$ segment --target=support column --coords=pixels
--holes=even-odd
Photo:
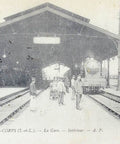
[[[120,41],[118,41],[118,85],[117,90],[120,91]]]
[[[110,86],[110,82],[109,69],[109,65],[110,59],[108,57],[107,62],[107,88],[111,87]]]
[[[103,61],[101,61],[100,64],[100,76],[102,76],[102,65]]]
[[[120,91],[120,39],[118,42],[118,46],[117,44],[118,48],[118,83],[117,90]],[[120,35],[120,8],[119,10],[119,37]]]

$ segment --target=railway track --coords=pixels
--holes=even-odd
[[[120,97],[118,96],[106,93],[101,93],[103,94],[95,95],[88,95],[88,97],[92,99],[98,103],[103,107],[115,117],[119,119],[120,119]]]
[[[0,98],[0,106],[2,106],[10,102],[11,101],[12,101],[28,93],[29,91],[29,89],[27,88],[22,90],[11,94]]]
[[[28,88],[27,88],[23,90],[18,92],[13,93],[4,97],[0,98],[0,125],[1,125],[5,123],[7,121],[19,111],[25,107],[29,102],[29,98],[30,99],[28,94],[29,90]]]
[[[0,111],[0,125],[2,125],[6,122],[16,114],[20,111],[26,106],[29,104],[30,100],[30,95],[27,93],[29,93],[29,89],[26,89],[17,93],[12,94],[1,99],[0,100],[0,108],[1,106]],[[42,90],[36,95],[38,95],[44,90]]]
[[[116,102],[119,103],[120,103],[120,96],[119,96],[112,94],[104,92],[102,93],[101,94],[101,95]]]

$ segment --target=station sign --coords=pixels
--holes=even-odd
[[[33,39],[33,43],[38,44],[60,44],[60,37],[34,37]]]

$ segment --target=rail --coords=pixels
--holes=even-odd
[[[23,89],[20,94],[20,92],[16,94],[15,93],[11,95],[14,96],[12,95],[16,96],[10,100],[8,100],[3,104],[2,105],[0,112],[0,125],[2,125],[6,122],[21,110],[24,108],[29,104],[30,100],[30,95],[26,94],[30,91],[27,89],[23,91]],[[38,92],[37,96],[42,92],[44,91],[42,90]],[[10,94],[7,98],[6,96],[6,99],[9,98]]]
[[[96,95],[87,95],[87,96],[98,103],[108,111],[108,112],[112,113],[113,116],[119,119],[120,119],[120,103],[116,98],[114,95],[110,94],[110,97],[108,94],[107,97],[105,93],[105,96],[102,92],[102,94]]]
[[[29,92],[29,88],[26,88],[17,92],[15,92],[13,93],[0,98],[0,106],[2,106],[17,98],[22,96]]]

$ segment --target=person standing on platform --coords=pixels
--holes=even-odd
[[[58,97],[57,90],[57,80],[54,76],[54,79],[52,83],[51,81],[50,88],[50,99],[54,99]]]
[[[71,80],[71,84],[72,94],[72,98],[70,99],[74,100],[75,98],[75,76],[74,74]]]
[[[80,74],[77,78],[76,82],[75,80],[75,85],[76,99],[76,109],[80,110],[80,102],[82,97],[83,91],[83,89],[82,84],[83,86],[82,81]]]
[[[30,109],[31,111],[35,111],[36,109],[36,96],[37,92],[36,88],[35,83],[36,82],[35,77],[32,77],[32,82],[30,84]]]
[[[65,77],[64,84],[65,84],[66,92],[69,93],[69,88],[70,84],[69,79],[68,77]]]
[[[58,84],[58,102],[60,106],[61,104],[64,105],[64,98],[65,92],[65,88],[62,78],[60,78]]]

